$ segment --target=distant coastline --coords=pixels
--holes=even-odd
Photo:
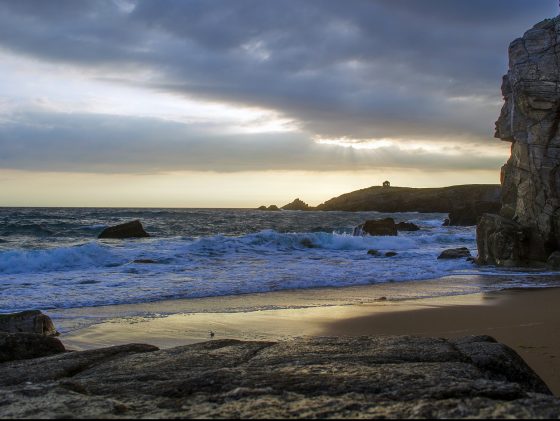
[[[265,211],[292,210],[315,211],[363,211],[396,212],[448,213],[461,208],[472,208],[482,203],[486,204],[489,210],[500,205],[501,186],[497,184],[471,184],[434,188],[393,187],[387,181],[381,186],[373,186],[343,194],[330,199],[314,208],[298,198],[281,207],[275,205],[261,206],[257,209]]]

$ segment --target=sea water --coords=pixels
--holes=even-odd
[[[355,212],[308,212],[290,211],[268,212],[240,209],[150,209],[0,208],[0,312],[7,313],[27,309],[53,309],[139,303],[169,299],[226,296],[260,292],[327,287],[341,287],[433,279],[451,275],[500,275],[502,282],[486,288],[504,288],[503,275],[507,273],[509,286],[525,286],[526,275],[535,275],[522,270],[503,270],[491,267],[479,268],[464,259],[438,260],[438,255],[446,248],[467,247],[476,256],[475,227],[442,227],[445,214]],[[418,224],[420,231],[400,232],[397,237],[352,236],[353,228],[366,220],[387,217]],[[116,240],[100,240],[96,238],[104,228],[139,218],[152,237],[144,239]],[[553,285],[558,277],[544,278],[542,286]],[[379,250],[381,257],[366,253],[371,249]],[[397,252],[396,256],[384,257],[388,251]],[[156,263],[138,263],[137,260],[150,260]]]

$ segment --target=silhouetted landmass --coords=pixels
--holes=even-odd
[[[329,200],[315,208],[316,210],[333,211],[368,211],[391,212],[437,212],[448,213],[458,209],[477,209],[477,203],[495,203],[498,207],[500,203],[500,185],[488,184],[474,184],[472,185],[462,185],[438,188],[385,187],[381,186],[375,186],[344,194]]]

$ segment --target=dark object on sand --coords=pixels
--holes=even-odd
[[[468,248],[464,247],[459,248],[449,249],[443,251],[439,256],[438,259],[451,259],[466,258],[471,257],[471,254]]]
[[[554,397],[545,385],[514,351],[488,337],[470,337],[451,340],[402,336],[398,337],[321,338],[298,339],[282,342],[244,342],[233,340],[219,340],[162,350],[146,345],[131,345],[64,354],[38,359],[1,364],[0,388],[2,392],[1,418],[50,418],[76,416],[84,417],[209,418],[329,418],[557,418],[560,414],[560,400]]]
[[[32,333],[40,335],[51,336],[59,335],[50,317],[37,310],[31,310],[18,313],[0,315],[0,332],[15,333]]]
[[[384,219],[372,220],[368,220],[362,224],[358,225],[354,230],[353,234],[354,236],[365,235],[365,234],[375,236],[394,236],[398,235],[396,225],[393,218],[386,218]]]
[[[415,224],[410,222],[400,222],[396,224],[396,227],[397,231],[408,231],[412,232],[413,231],[417,231],[421,229]]]
[[[106,228],[97,238],[104,239],[104,238],[111,239],[141,238],[150,237],[150,236],[144,229],[140,221],[136,220],[130,222],[111,227]]]
[[[10,333],[0,332],[0,363],[17,360],[29,359],[43,357],[57,354],[65,352],[65,348],[59,339],[55,337],[32,333]]]

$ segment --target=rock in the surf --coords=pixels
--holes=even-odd
[[[499,212],[501,205],[498,199],[495,201],[479,201],[462,206],[453,208],[449,214],[449,218],[448,226],[473,226],[477,224],[484,213],[494,213]]]
[[[387,218],[383,219],[373,220],[368,220],[358,226],[354,230],[353,235],[356,236],[364,235],[381,236],[394,236],[398,235],[397,228],[395,222],[393,218]]]
[[[31,333],[48,336],[52,336],[59,335],[50,317],[37,310],[31,310],[18,313],[6,314],[0,315],[0,332],[15,333]]]
[[[144,229],[140,221],[136,220],[130,222],[111,227],[106,228],[97,238],[104,239],[119,239],[134,238],[138,238],[151,237]]]
[[[466,258],[471,257],[471,254],[468,248],[464,247],[460,247],[462,248],[447,249],[442,252],[439,256],[438,259],[453,259]]]
[[[397,231],[410,231],[408,232],[416,231],[420,230],[419,226],[416,225],[416,224],[409,222],[400,222],[396,224],[396,227]]]
[[[58,338],[32,333],[12,333],[0,332],[0,363],[11,361],[27,359],[38,358],[57,354],[65,352],[65,347]]]

